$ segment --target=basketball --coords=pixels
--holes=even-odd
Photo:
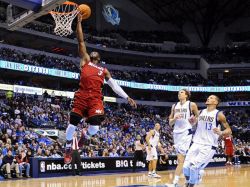
[[[83,19],[85,19],[89,18],[91,14],[91,10],[89,6],[85,4],[80,4],[82,5],[79,5],[78,9],[79,11],[82,15]]]

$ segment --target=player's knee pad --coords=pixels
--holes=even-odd
[[[75,125],[73,126],[77,126],[80,122],[82,118],[82,116],[74,112],[71,112],[70,115],[70,124]]]
[[[104,121],[105,117],[104,115],[95,115],[97,116],[93,116],[87,119],[86,122],[92,125],[95,125],[100,126],[102,121]]]

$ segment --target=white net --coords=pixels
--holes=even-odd
[[[74,19],[78,13],[79,12],[77,8],[78,6],[77,4],[70,2],[65,2],[65,3],[59,6],[52,11],[50,13],[54,19],[56,24],[54,31],[55,34],[61,36],[67,36],[73,33],[72,28],[72,23]]]

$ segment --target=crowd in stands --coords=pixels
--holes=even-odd
[[[52,57],[50,56],[46,56],[42,54],[28,54],[21,51],[16,50],[12,49],[4,48],[0,48],[0,59],[3,60],[14,62],[16,62],[26,64],[37,66],[47,67],[50,68],[54,68],[69,71],[77,72],[80,70],[79,69],[74,62],[65,59]]]
[[[211,86],[218,86],[241,85],[249,85],[246,79],[242,79],[242,77],[231,77],[225,78],[221,80],[207,80],[203,78],[200,74],[196,73],[165,73],[161,74],[159,73],[155,73],[151,71],[127,71],[111,70],[112,76],[117,79],[135,82],[148,83],[155,84],[172,85],[195,86],[200,86],[204,85]],[[28,54],[21,51],[5,48],[0,48],[0,59],[8,61],[16,62],[38,66],[53,68],[75,72],[79,72],[79,69],[75,63],[69,60],[47,56],[40,54]]]
[[[30,157],[46,157],[57,158],[62,157],[64,144],[57,138],[52,139],[46,136],[42,136],[35,132],[36,128],[42,128],[65,129],[68,123],[68,113],[70,109],[71,100],[64,98],[53,97],[44,92],[43,97],[20,94],[14,96],[7,99],[2,95],[0,101],[0,165],[4,166],[3,169],[10,166],[15,169],[18,177],[23,177],[21,169],[25,168],[27,173],[23,176],[29,177],[29,163]],[[105,104],[106,117],[99,132],[95,135],[91,136],[86,133],[85,140],[85,144],[82,149],[81,155],[85,157],[110,156],[133,156],[133,144],[138,134],[145,138],[146,132],[153,127],[155,122],[159,122],[162,126],[161,131],[161,142],[166,153],[172,155],[176,154],[173,147],[172,130],[168,123],[168,116],[170,108],[143,106],[139,105],[138,109],[133,109],[127,105]],[[248,109],[226,109],[225,113],[232,128],[235,138],[235,144],[239,153],[249,155],[249,135],[250,125],[249,116],[250,114]],[[78,130],[83,130],[87,127],[84,122],[78,125]],[[221,146],[216,153],[224,153]],[[8,178],[12,176],[7,175]],[[10,165],[6,165],[8,162]]]
[[[249,63],[250,63],[249,56],[250,58],[249,51],[250,47],[249,44],[244,44],[246,45],[234,45],[228,46],[224,48],[220,48],[210,49],[209,52],[203,54],[204,58],[210,63],[219,64],[225,63],[230,64]]]

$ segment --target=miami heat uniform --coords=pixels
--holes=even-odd
[[[217,122],[217,118],[219,111],[216,109],[212,111],[207,111],[207,109],[205,109],[201,111],[201,112],[198,119],[197,129],[193,138],[193,143],[189,150],[187,154],[184,162],[183,171],[184,175],[189,177],[189,183],[194,184],[198,184],[199,180],[199,174],[201,169],[204,169],[213,157],[215,153],[218,146],[218,141],[219,135],[215,134],[213,131],[214,128],[219,128],[220,130],[220,125],[218,121]]]
[[[102,87],[103,87],[106,70],[106,68],[101,67],[91,62],[88,62],[82,67],[80,80],[79,87],[78,91],[75,92],[73,103],[73,107],[72,112],[74,112],[82,116],[83,117],[89,118],[98,115],[104,115],[103,96],[102,91]]]
[[[228,136],[224,138],[225,146],[225,155],[229,156],[233,156],[234,155],[233,142],[233,138],[230,136]]]
[[[187,152],[190,146],[192,138],[192,127],[188,120],[191,116],[191,102],[189,101],[187,101],[183,104],[182,105],[179,101],[174,107],[174,115],[179,115],[181,116],[180,119],[177,119],[174,125],[173,135],[174,139],[174,146],[177,153],[178,154],[186,155]]]
[[[148,161],[155,160],[157,160],[158,159],[157,148],[159,141],[160,135],[158,131],[154,130],[154,135],[152,136],[151,137],[149,141],[150,145],[148,146],[151,146],[151,150],[150,151],[147,149],[146,148],[147,154],[146,160]]]

